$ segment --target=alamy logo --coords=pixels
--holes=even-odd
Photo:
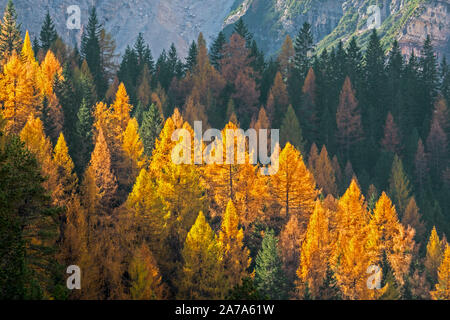
[[[381,287],[382,274],[381,270],[382,271],[380,267],[376,265],[372,265],[367,268],[366,273],[368,274],[372,274],[368,277],[367,282],[367,288],[371,290],[377,289],[378,291]]]
[[[377,29],[381,27],[381,10],[378,6],[374,5],[368,6],[367,13],[369,16],[367,20],[367,27],[369,30],[373,29]]]
[[[66,274],[72,274],[67,278],[66,285],[69,290],[73,290],[75,289],[80,290],[81,288],[81,271],[80,267],[75,265],[72,265],[67,268]]]
[[[249,129],[245,132],[241,129],[226,129],[224,138],[221,131],[217,129],[208,129],[203,133],[201,121],[194,121],[194,140],[192,145],[191,131],[184,129],[179,129],[173,132],[171,138],[173,142],[177,142],[171,153],[172,163],[177,164],[244,164],[247,162],[254,165],[259,164],[263,165],[260,171],[262,175],[272,175],[277,173],[279,168],[279,163],[278,161],[280,149],[279,144],[279,129],[274,129],[270,130],[271,147],[269,156],[267,147],[268,141],[269,130],[265,129],[260,129],[258,133],[255,129]],[[203,149],[203,142],[210,143]],[[246,158],[246,151],[249,156]]]
[[[66,22],[66,25],[69,30],[77,30],[81,29],[81,11],[79,6],[77,5],[72,5],[67,8],[67,13],[69,16]]]

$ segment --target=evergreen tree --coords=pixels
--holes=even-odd
[[[56,40],[58,36],[55,27],[49,12],[48,9],[41,29],[40,36],[40,48],[41,48],[45,51],[49,50],[52,45]]]
[[[294,58],[294,67],[298,73],[298,75],[300,78],[300,82],[302,82],[311,66],[312,58],[311,58],[314,53],[314,43],[312,34],[311,30],[311,26],[309,23],[305,22],[296,37],[294,44],[295,55]]]
[[[152,104],[149,109],[149,110],[144,113],[142,124],[140,127],[139,133],[142,139],[144,147],[144,153],[149,157],[151,156],[154,146],[156,138],[158,137],[162,128],[162,117],[158,109],[155,104]]]
[[[391,173],[389,180],[389,191],[390,197],[394,200],[397,210],[402,214],[404,213],[409,199],[411,195],[411,189],[409,180],[404,171],[402,162],[400,158],[395,154],[394,159],[392,166]]]
[[[275,300],[280,300],[287,299],[287,280],[284,273],[278,251],[278,240],[272,231],[266,231],[261,248],[256,258],[255,275],[255,283],[256,287],[261,294]]]
[[[303,139],[302,132],[299,122],[295,113],[291,105],[289,105],[283,121],[281,126],[280,133],[281,137],[280,138],[281,147],[283,147],[289,142],[296,148],[302,152],[304,151],[305,147],[305,143]]]
[[[186,62],[185,67],[186,71],[192,72],[192,71],[195,66],[197,62],[198,49],[195,41],[192,41],[192,42],[189,48],[188,57],[186,58]]]
[[[92,7],[90,11],[89,19],[87,27],[83,33],[81,47],[81,55],[83,59],[85,59],[89,67],[89,69],[94,78],[94,80],[97,91],[99,97],[104,97],[107,89],[107,84],[105,79],[101,56],[100,39],[101,25],[100,25],[97,17],[96,8]]]
[[[239,18],[237,22],[235,23],[233,33],[236,33],[243,38],[246,42],[248,48],[249,48],[251,44],[253,39],[253,35],[249,32],[247,25],[245,23],[242,18]]]
[[[223,55],[222,51],[223,51],[224,46],[226,43],[226,39],[225,35],[223,31],[220,31],[216,39],[214,41],[210,49],[210,55],[209,53],[211,64],[216,70],[220,70],[220,60],[222,59]]]
[[[6,7],[1,25],[0,42],[0,52],[4,58],[8,57],[14,51],[19,52],[22,44],[21,31],[20,33],[21,25],[17,21],[17,14],[12,0],[9,0]]]

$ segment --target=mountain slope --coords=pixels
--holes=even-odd
[[[327,48],[337,44],[339,40],[347,41],[351,36],[359,37],[361,46],[366,43],[370,32],[367,28],[367,10],[369,6],[376,4],[380,7],[382,24],[379,30],[386,48],[394,38],[398,39],[405,54],[420,48],[427,33],[431,34],[434,45],[440,55],[444,54],[450,57],[450,0],[128,0],[77,0],[81,10],[81,24],[86,25],[88,17],[88,8],[92,5],[96,5],[100,21],[116,39],[118,52],[123,53],[127,45],[133,43],[139,32],[143,32],[145,40],[150,43],[155,56],[174,42],[182,56],[186,55],[190,42],[197,38],[199,32],[203,32],[208,43],[223,28],[228,31],[232,30],[233,25],[241,16],[254,34],[259,46],[270,55],[276,54],[287,34],[294,37],[305,21],[312,25],[313,34],[319,49]],[[81,30],[68,30],[66,26],[67,15],[66,8],[74,3],[70,0],[14,0],[23,30],[28,29],[33,37],[38,35],[47,7],[55,22],[58,32],[66,42],[73,44],[80,42]],[[6,6],[7,0],[0,0],[0,11]]]

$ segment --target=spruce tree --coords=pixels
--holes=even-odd
[[[251,44],[253,39],[253,36],[249,31],[247,26],[241,17],[236,23],[235,22],[233,33],[237,33],[239,35],[246,41],[247,47],[250,47]]]
[[[99,98],[104,97],[107,89],[107,84],[104,76],[104,72],[102,64],[100,42],[100,38],[101,26],[99,22],[97,17],[96,8],[94,7],[90,10],[90,14],[88,24],[84,32],[83,33],[81,47],[81,54],[82,58],[86,60],[89,67],[90,71],[93,76]]]
[[[58,36],[55,27],[49,12],[48,9],[40,32],[40,40],[41,48],[46,52],[56,40]]]
[[[188,57],[187,56],[185,67],[186,71],[192,72],[194,68],[197,63],[197,59],[198,51],[197,45],[195,41],[192,41],[192,42],[189,48]]]
[[[280,129],[280,137],[281,141],[280,142],[282,148],[288,141],[297,149],[304,153],[305,147],[305,142],[302,135],[302,130],[296,115],[291,105],[289,105]]]
[[[255,275],[255,283],[256,287],[261,294],[275,300],[280,300],[287,299],[287,280],[282,267],[282,263],[278,251],[278,240],[275,236],[273,231],[267,231],[262,242],[262,246],[256,258]]]
[[[217,69],[215,70],[220,70],[220,60],[221,60],[223,56],[222,52],[225,44],[226,44],[226,39],[225,35],[223,31],[220,31],[216,39],[214,41],[210,49],[210,57],[211,65],[212,65]]]
[[[155,142],[156,139],[159,135],[161,131],[163,124],[162,117],[156,105],[152,104],[148,111],[144,112],[142,123],[140,127],[139,134],[142,140],[144,147],[144,153],[149,157],[151,157]]]
[[[22,39],[20,30],[21,26],[17,21],[17,14],[12,0],[9,0],[6,8],[4,13],[3,20],[1,24],[0,43],[0,53],[4,56],[2,57],[9,56],[14,50],[19,53],[22,43]]]

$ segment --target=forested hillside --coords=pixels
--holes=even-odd
[[[386,55],[376,30],[372,31],[365,51],[355,37],[345,46],[341,41],[331,50],[315,51],[312,27],[306,22],[293,40],[287,35],[277,57],[266,58],[242,19],[237,21],[230,37],[220,31],[209,49],[201,32],[184,60],[173,45],[156,58],[141,33],[129,46],[116,66],[115,42],[111,34],[100,25],[94,6],[79,49],[68,46],[58,37],[51,15],[46,16],[38,39],[21,33],[12,0],[5,9],[0,31],[0,299],[146,299],[450,299],[450,247],[445,236],[450,234],[450,70],[445,58],[438,61],[429,35],[418,55],[403,56],[397,41]],[[261,164],[175,164],[170,156],[178,142],[171,139],[178,128],[193,132],[194,121],[202,121],[203,129],[280,129],[279,170],[271,176],[261,175]],[[66,288],[67,266],[78,265],[82,271],[81,290]],[[374,269],[382,281],[375,288],[368,285]]]

